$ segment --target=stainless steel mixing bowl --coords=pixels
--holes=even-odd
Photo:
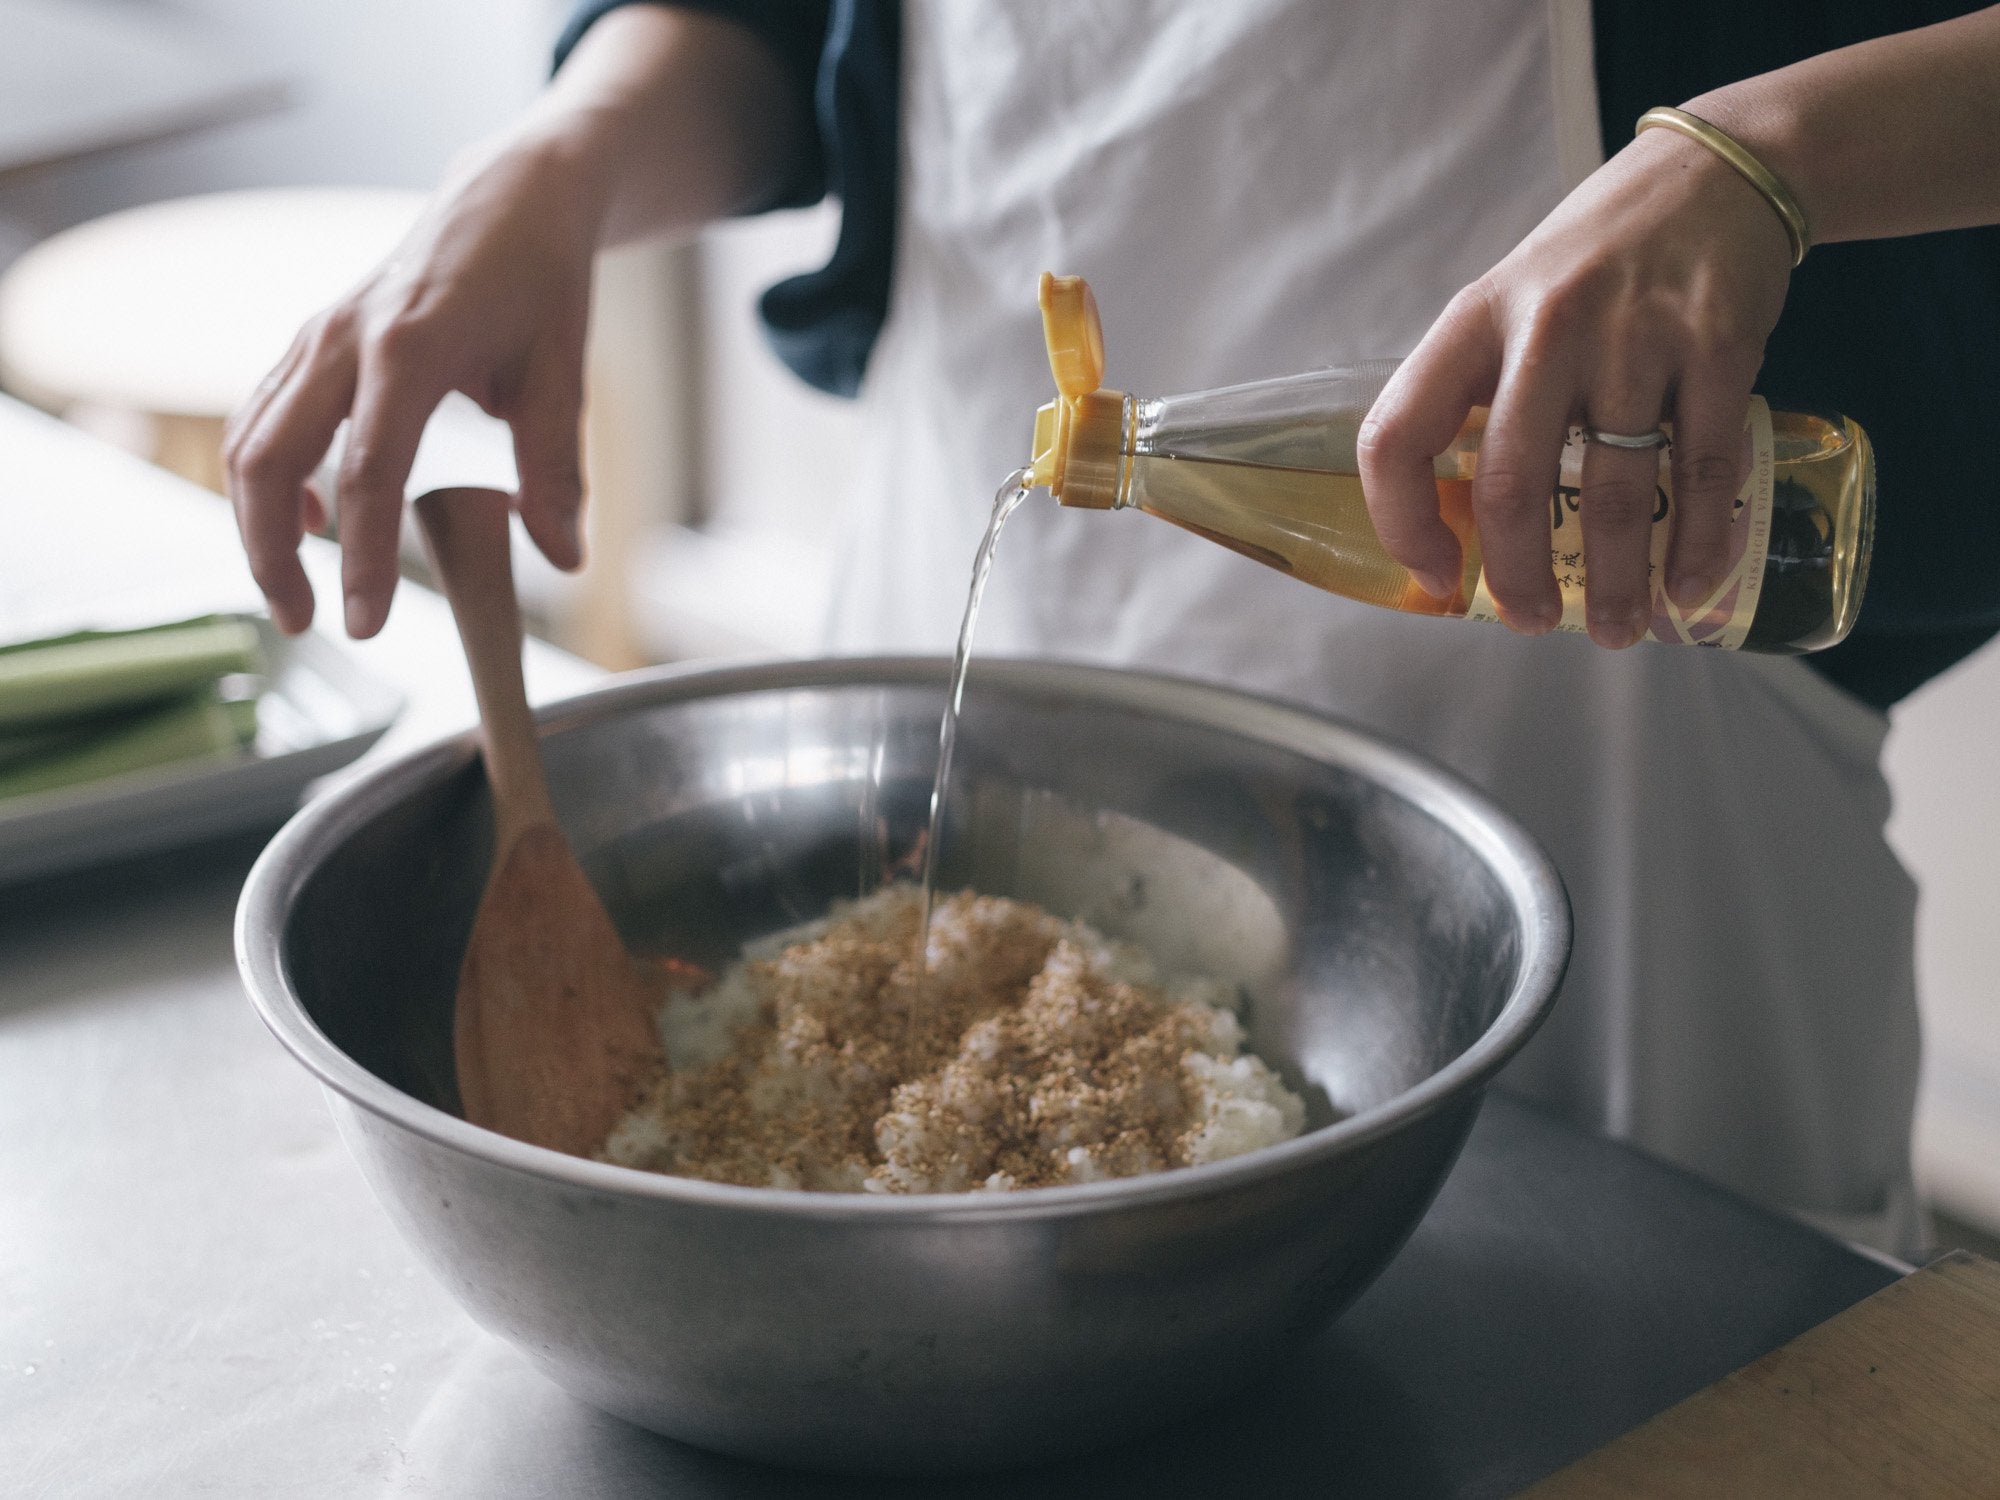
[[[1569,948],[1568,903],[1551,863],[1509,818],[1424,760],[1328,719],[1214,687],[1079,666],[982,661],[972,675],[944,857],[948,883],[1036,900],[1244,988],[1252,1045],[1312,1100],[1306,1136],[1232,1161],[1135,1179],[1011,1194],[889,1198],[747,1189],[668,1178],[551,1153],[474,1128],[458,1117],[449,1051],[455,974],[491,847],[490,807],[470,743],[457,740],[396,762],[308,807],[277,837],[248,880],[238,916],[239,959],[257,1009],[280,1041],[326,1085],[340,1127],[369,1181],[414,1248],[471,1313],[585,1402],[687,1442],[782,1464],[861,1471],[918,1471],[1014,1464],[1106,1442],[1188,1414],[1267,1369],[1355,1298],[1412,1230],[1458,1153],[1487,1079],[1530,1035],[1553,998]],[[907,852],[923,825],[943,697],[943,664],[920,660],[839,660],[633,676],[545,713],[545,749],[561,818],[631,944],[709,962],[856,891],[866,865]]]

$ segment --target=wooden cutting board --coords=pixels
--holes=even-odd
[[[1708,1500],[1718,1497],[1819,1500],[1890,1496],[1943,1500],[2000,1498],[2000,1264],[1957,1251],[1885,1289],[1524,1492],[1534,1500]]]

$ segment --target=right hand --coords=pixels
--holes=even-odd
[[[280,630],[296,635],[311,622],[315,600],[297,554],[304,532],[325,530],[328,504],[310,481],[344,419],[351,423],[336,488],[347,632],[362,639],[381,630],[395,589],[405,485],[427,420],[446,394],[459,390],[511,427],[519,480],[515,503],[531,538],[554,565],[567,570],[580,566],[581,457],[580,428],[591,269],[605,215],[602,193],[584,161],[550,141],[516,140],[457,174],[386,263],[301,330],[287,354],[228,424],[224,447],[228,484],[251,569]]]

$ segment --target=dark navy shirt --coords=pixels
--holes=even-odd
[[[728,17],[757,35],[781,61],[816,131],[804,161],[762,208],[806,206],[830,194],[842,202],[841,226],[834,251],[824,268],[779,282],[763,295],[759,308],[766,336],[781,359],[807,383],[839,396],[856,395],[872,347],[887,314],[895,228],[901,15],[899,0],[679,0],[683,7]],[[556,48],[557,66],[596,18],[633,0],[587,0],[575,10]]]
[[[1856,631],[1843,645],[1807,658],[1821,674],[1882,709],[2000,633],[2000,484],[1987,457],[2000,433],[2000,228],[1816,247],[1792,277],[1784,313],[1768,344],[1758,389],[1780,408],[1845,412],[1866,427],[1875,442],[1881,500],[1869,583]],[[766,333],[780,357],[807,382],[838,395],[855,394],[888,308],[896,225],[900,0],[680,0],[681,4],[731,18],[762,39],[784,66],[816,128],[810,151],[766,207],[803,205],[831,193],[843,204],[839,241],[826,267],[772,286],[760,303]],[[1621,149],[1641,112],[1841,46],[1941,20],[1977,7],[1941,0],[1594,0],[1595,59],[1606,155]],[[596,17],[631,0],[584,0],[564,32],[557,63]]]

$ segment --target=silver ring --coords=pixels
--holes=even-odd
[[[1584,439],[1588,442],[1629,450],[1644,450],[1666,446],[1669,441],[1667,433],[1661,427],[1642,434],[1628,434],[1608,432],[1586,426],[1583,430]]]

